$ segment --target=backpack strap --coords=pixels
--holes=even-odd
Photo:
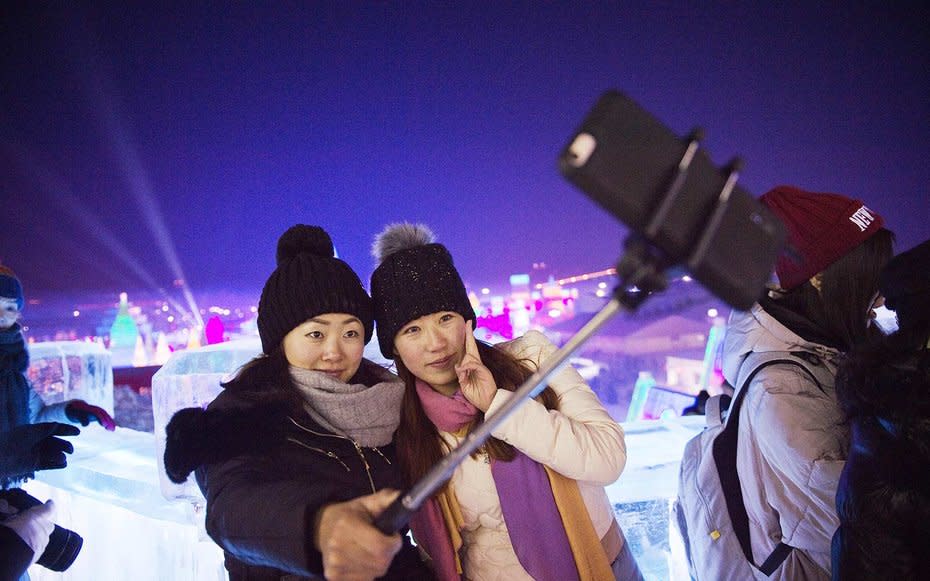
[[[763,361],[755,366],[741,385],[732,401],[724,429],[713,441],[713,455],[724,496],[728,513],[735,533],[745,556],[748,561],[765,575],[770,576],[784,561],[793,549],[790,545],[780,542],[761,565],[756,565],[751,550],[749,521],[742,494],[737,467],[737,451],[739,423],[741,407],[746,393],[755,376],[764,368],[774,365],[792,365],[802,368],[822,390],[822,384],[808,367],[806,359],[790,353],[771,354],[772,358]]]
[[[722,395],[717,395],[708,399],[705,405],[705,409],[706,427],[711,428],[717,427],[724,423],[725,419],[725,406]]]

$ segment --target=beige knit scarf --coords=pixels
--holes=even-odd
[[[372,385],[346,383],[323,373],[290,366],[290,376],[305,400],[304,408],[317,423],[334,433],[349,437],[361,446],[370,447],[384,446],[391,442],[394,432],[399,424],[401,402],[404,391],[403,383],[387,370],[367,360],[363,360],[365,375],[375,377],[377,382]]]

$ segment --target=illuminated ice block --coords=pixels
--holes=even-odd
[[[74,453],[69,456],[67,469],[36,472],[36,479],[27,483],[24,488],[38,500],[54,499],[56,507],[55,523],[81,535],[84,540],[83,547],[71,567],[63,573],[55,573],[36,564],[28,570],[32,581],[79,581],[103,579],[145,581],[224,581],[227,577],[223,564],[223,551],[207,536],[203,528],[203,512],[197,513],[191,503],[167,501],[161,494],[155,457],[155,443],[153,434],[118,427],[111,433],[92,423],[83,428],[81,434],[68,439],[74,444]]]
[[[261,345],[259,339],[255,337],[174,352],[169,359],[152,377],[152,400],[156,446],[156,454],[162,494],[168,499],[188,499],[196,505],[203,503],[203,497],[192,477],[186,482],[179,485],[170,481],[165,473],[163,458],[166,440],[165,427],[175,412],[186,407],[206,407],[222,390],[221,383],[231,378],[240,367],[261,353]]]
[[[30,363],[27,375],[33,387],[47,404],[58,403],[73,399],[81,399],[103,408],[113,416],[114,411],[112,362],[110,353],[100,344],[78,341],[35,342],[27,346],[30,358]]]
[[[675,581],[686,581],[690,579],[683,542],[673,522],[672,510],[677,494],[679,468],[685,444],[688,440],[702,431],[706,424],[705,416],[690,416],[659,420],[649,420],[623,423],[628,457],[625,469],[617,481],[605,488],[630,547],[645,578]]]

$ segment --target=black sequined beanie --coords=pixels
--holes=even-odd
[[[269,354],[281,345],[283,338],[296,327],[314,316],[329,313],[346,313],[358,317],[364,326],[366,345],[373,335],[373,319],[371,301],[357,275],[347,263],[335,257],[333,243],[327,232],[320,227],[299,224],[288,229],[278,240],[276,256],[277,267],[264,285],[259,303],[257,324],[264,354]]]
[[[441,244],[434,242],[434,236],[430,229],[421,224],[390,224],[375,239],[371,252],[379,263],[371,278],[371,290],[379,344],[382,354],[389,359],[395,359],[394,339],[400,329],[412,320],[433,313],[447,311],[458,313],[466,320],[475,320],[476,316],[461,278],[447,249]]]

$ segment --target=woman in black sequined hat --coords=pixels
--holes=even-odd
[[[610,416],[576,370],[569,367],[556,374],[538,399],[524,402],[477,452],[456,468],[450,481],[410,519],[415,539],[431,558],[437,577],[444,580],[474,579],[543,580],[642,579],[641,575],[617,522],[603,487],[618,479],[626,460],[623,430]],[[434,241],[432,233],[423,225],[400,224],[390,226],[376,238],[373,251],[379,264],[372,276],[371,289],[380,348],[384,356],[395,360],[405,390],[396,441],[400,463],[410,485],[419,479],[489,414],[493,414],[556,348],[540,333],[533,331],[514,341],[493,346],[475,340],[473,332],[476,316],[448,249]]]
[[[879,289],[886,306],[896,314],[898,329],[891,334],[853,350],[840,368],[836,382],[837,397],[850,425],[851,438],[849,455],[840,479],[835,500],[840,525],[832,539],[833,578],[841,580],[892,579],[930,579],[930,239],[891,260],[879,276]]]
[[[182,483],[193,470],[207,501],[206,529],[224,551],[231,580],[300,578],[417,580],[433,578],[405,535],[384,536],[370,521],[392,501],[402,483],[392,440],[398,421],[403,387],[390,372],[363,358],[363,351],[373,332],[371,301],[352,268],[337,258],[329,235],[317,226],[296,225],[282,234],[277,247],[277,267],[263,287],[258,310],[258,328],[264,353],[243,367],[205,411],[197,407],[178,411],[167,427],[165,468],[171,480]]]

